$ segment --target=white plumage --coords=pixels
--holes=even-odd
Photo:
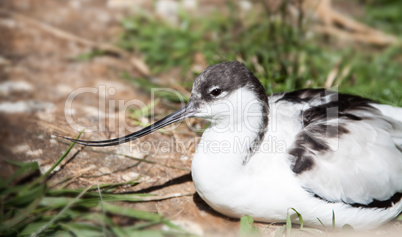
[[[351,121],[346,118],[335,118],[317,123],[339,126],[348,129],[349,133],[330,138],[324,134],[313,134],[326,141],[330,147],[330,151],[318,152],[312,155],[315,164],[313,168],[298,175],[289,168],[292,164],[287,153],[294,143],[297,136],[304,129],[302,119],[303,112],[311,107],[330,102],[319,97],[312,97],[308,102],[298,103],[279,100],[286,94],[276,94],[268,97],[270,109],[268,131],[263,143],[281,146],[285,143],[289,148],[284,150],[276,149],[276,152],[257,151],[246,165],[242,165],[241,160],[244,155],[236,151],[230,154],[208,153],[203,147],[207,140],[215,141],[219,140],[232,142],[242,140],[241,136],[250,137],[243,129],[239,134],[226,133],[219,136],[214,132],[213,123],[203,135],[200,145],[203,149],[196,152],[192,166],[193,179],[198,192],[205,201],[217,211],[232,217],[239,217],[249,214],[259,221],[276,222],[285,221],[288,208],[294,208],[301,213],[306,223],[320,227],[320,221],[328,226],[332,226],[332,211],[334,211],[337,226],[349,224],[358,229],[374,228],[396,217],[402,210],[402,201],[388,208],[353,207],[349,204],[369,204],[375,200],[389,200],[394,194],[402,191],[402,153],[398,148],[402,143],[397,143],[402,136],[402,122],[385,115],[384,110],[393,108],[393,116],[402,118],[402,109],[378,104],[373,105],[373,111],[357,110],[351,111],[354,115],[365,117],[361,120]],[[235,97],[254,99],[251,93],[246,95],[240,90],[227,99],[230,100]],[[271,143],[274,136],[276,144]],[[237,100],[232,103],[238,104]]]
[[[356,96],[337,93],[320,89],[309,89],[286,93],[275,94],[267,97],[264,89],[258,80],[243,64],[234,61],[208,67],[196,78],[189,103],[181,109],[150,126],[132,134],[120,138],[103,141],[88,141],[69,139],[81,144],[92,146],[106,146],[115,145],[136,139],[169,124],[188,117],[198,117],[210,121],[210,125],[204,132],[193,159],[192,166],[192,176],[197,192],[213,209],[228,216],[235,217],[250,215],[258,221],[277,222],[285,221],[288,212],[292,207],[302,215],[305,223],[316,226],[324,225],[331,226],[334,212],[337,226],[349,224],[358,229],[366,229],[373,228],[396,217],[402,209],[402,108],[384,105]]]

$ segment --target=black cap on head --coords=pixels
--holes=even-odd
[[[254,91],[259,99],[263,101],[267,102],[267,98],[263,87],[258,79],[254,75],[252,71],[246,67],[243,63],[236,61],[231,61],[213,65],[208,67],[198,76],[194,82],[193,86],[192,95],[192,99],[198,100],[202,100],[206,102],[212,101],[215,97],[209,93],[212,88],[217,88],[230,94],[240,88],[247,86],[250,90]]]

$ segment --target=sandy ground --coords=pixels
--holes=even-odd
[[[120,77],[121,72],[125,71],[134,76],[140,75],[129,62],[118,57],[102,56],[89,61],[78,61],[77,56],[84,53],[90,52],[91,48],[82,44],[57,37],[30,23],[0,11],[0,155],[0,173],[3,178],[13,172],[12,167],[2,160],[7,159],[22,161],[38,161],[42,170],[48,169],[57,159],[67,147],[66,143],[51,137],[52,134],[61,134],[72,137],[76,136],[81,127],[89,127],[81,138],[96,140],[113,138],[140,129],[127,116],[125,105],[140,101],[146,104],[152,100],[151,95],[143,91],[132,83]],[[191,160],[199,136],[183,124],[174,129],[167,129],[167,134],[157,132],[145,137],[141,141],[148,144],[165,144],[165,149],[150,149],[138,143],[121,145],[116,147],[93,149],[76,146],[57,173],[50,179],[50,186],[57,187],[57,183],[70,176],[68,187],[75,188],[97,183],[115,183],[128,181],[140,177],[141,184],[123,191],[143,192],[164,195],[179,194],[183,196],[160,201],[137,204],[123,204],[137,208],[160,213],[185,227],[190,231],[198,234],[211,236],[234,235],[238,232],[239,222],[216,213],[196,195],[191,179],[190,168]],[[111,7],[107,1],[95,0],[78,1],[30,0],[1,0],[0,10],[12,11],[93,41],[112,43],[116,41],[120,28],[119,21],[128,13],[126,9]],[[161,100],[154,111],[157,119],[181,107]],[[139,158],[146,157],[157,164],[139,162],[113,153],[124,154]],[[266,235],[273,235],[281,225],[272,225],[266,231]],[[194,126],[200,126],[199,120],[188,120]],[[369,234],[383,235],[385,230],[378,230]],[[399,222],[389,224],[393,228],[401,228]],[[257,224],[262,230],[268,224]],[[119,101],[125,104],[119,107]],[[105,154],[97,151],[110,152]]]

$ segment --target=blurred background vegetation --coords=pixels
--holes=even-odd
[[[400,40],[382,43],[365,41],[365,37],[370,38],[370,33],[362,36],[354,33],[355,29],[346,25],[338,26],[339,22],[333,22],[343,39],[330,34],[324,34],[317,31],[317,20],[314,12],[319,6],[302,6],[299,1],[283,1],[252,1],[249,6],[245,6],[244,1],[226,1],[224,10],[218,8],[201,13],[189,11],[180,6],[174,22],[164,19],[159,16],[143,11],[123,20],[124,31],[121,35],[118,45],[123,48],[140,54],[153,75],[163,74],[174,68],[180,68],[179,83],[190,91],[194,78],[206,66],[232,60],[241,61],[254,72],[263,84],[268,94],[276,92],[287,91],[309,87],[322,87],[363,96],[385,103],[402,106],[402,72],[401,67],[402,53]],[[396,38],[400,38],[402,34],[402,2],[397,0],[360,0],[356,5],[360,14],[353,20],[380,30],[384,32]],[[319,27],[333,27],[325,24]]]

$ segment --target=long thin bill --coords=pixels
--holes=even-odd
[[[177,111],[167,116],[151,125],[131,134],[118,138],[109,140],[95,141],[78,140],[61,136],[58,137],[83,145],[98,147],[111,146],[120,144],[125,143],[137,139],[153,132],[159,129],[168,125],[186,118],[191,117],[196,113],[192,106],[187,105],[183,107]]]

